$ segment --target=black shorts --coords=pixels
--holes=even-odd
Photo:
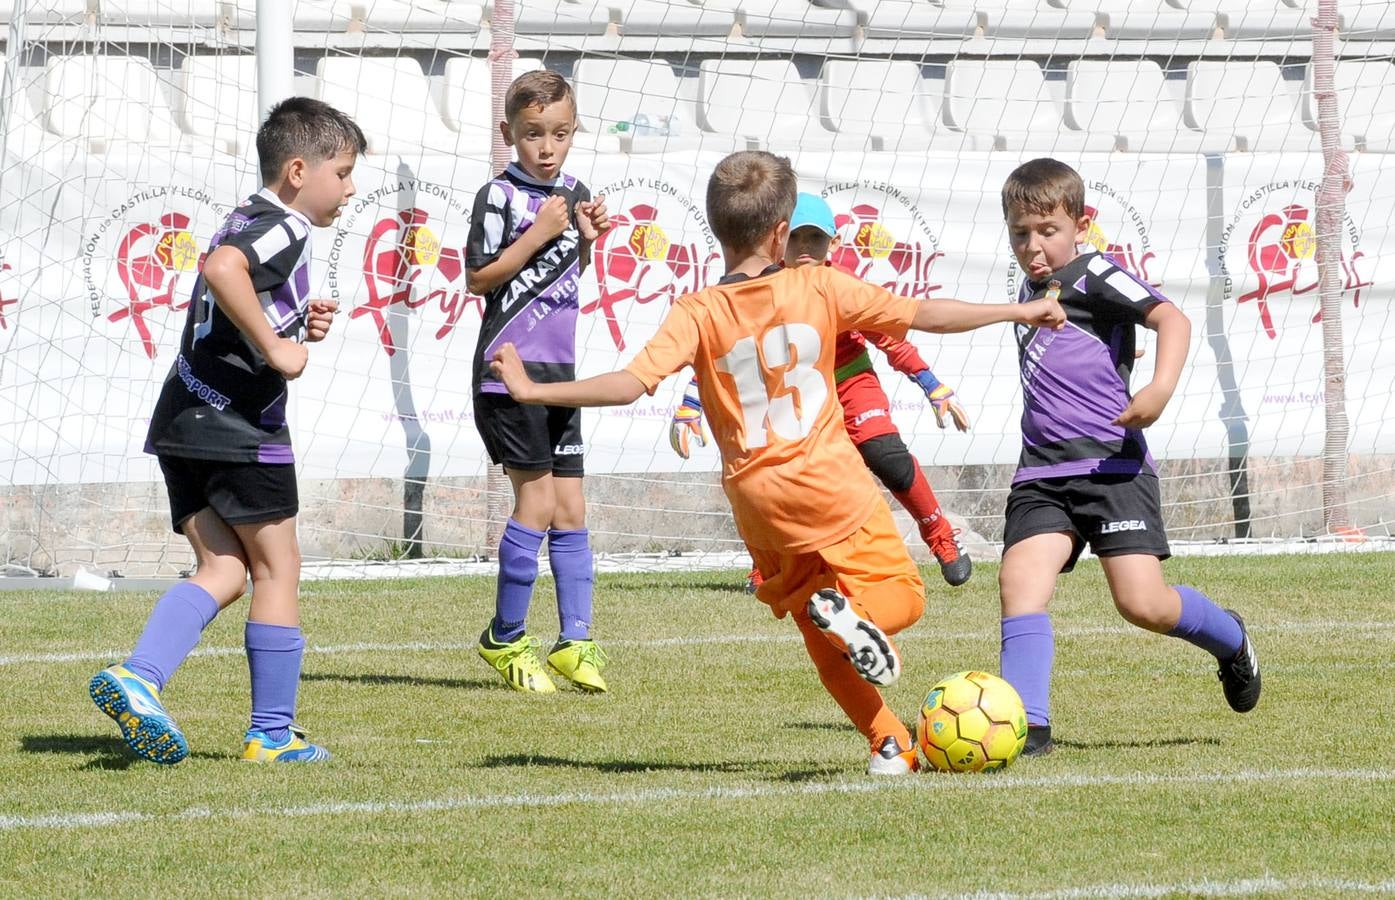
[[[230,525],[252,524],[292,517],[298,513],[298,492],[294,464],[272,464],[253,462],[231,462],[160,455],[158,459],[165,481],[169,497],[173,530],[182,534],[184,522],[206,507],[212,508],[217,515]]]
[[[1074,540],[1073,551],[1061,571],[1068,572],[1073,568],[1087,543],[1096,555],[1102,557],[1144,553],[1164,560],[1171,555],[1162,518],[1158,478],[1151,474],[1132,475],[1089,475],[1035,480],[1015,485],[1008,496],[1005,513],[1004,549],[1027,538],[1046,533],[1070,532]]]
[[[557,477],[582,477],[584,473],[581,416],[579,408],[522,404],[505,395],[477,395],[474,399],[475,422],[491,461],[507,468],[523,471],[550,471]]]

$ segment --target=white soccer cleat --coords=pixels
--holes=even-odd
[[[842,594],[832,588],[824,588],[815,593],[808,602],[807,608],[811,619],[823,632],[836,636],[845,646],[848,658],[860,676],[874,685],[887,686],[894,683],[901,673],[901,658],[889,637],[875,624],[861,617]]]

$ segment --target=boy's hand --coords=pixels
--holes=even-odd
[[[965,432],[970,429],[970,421],[966,412],[957,400],[953,389],[939,381],[928,368],[914,376],[915,381],[925,393],[935,415],[938,427],[942,429],[946,428],[944,417],[948,413],[958,431]]]
[[[1152,425],[1161,415],[1171,395],[1150,383],[1135,394],[1124,411],[1114,420],[1113,424],[1127,428],[1141,429]]]
[[[310,342],[318,342],[323,340],[327,335],[338,307],[338,301],[327,299],[317,299],[310,302],[307,320],[305,341]]]
[[[670,442],[675,453],[685,460],[690,457],[690,441],[696,441],[699,446],[706,446],[707,438],[703,423],[703,414],[700,400],[697,395],[696,380],[690,385],[672,419],[670,427]]]
[[[513,399],[522,402],[526,400],[527,389],[533,384],[527,375],[515,345],[510,342],[502,345],[495,353],[490,364],[491,373],[504,383]]]
[[[1049,296],[1022,304],[1023,312],[1023,319],[1022,324],[1035,327],[1042,327],[1058,330],[1064,327],[1066,320],[1066,315],[1058,300],[1053,296]]]
[[[265,354],[266,363],[289,380],[294,380],[302,374],[308,361],[308,348],[303,344],[288,338],[276,338]]]
[[[578,228],[582,238],[587,241],[595,241],[600,234],[608,230],[610,226],[607,209],[604,203],[605,195],[599,195],[594,200],[577,203]]]
[[[570,223],[568,207],[565,199],[557,195],[552,195],[545,200],[537,212],[532,228],[540,230],[540,236],[547,240],[551,240],[564,232]]]

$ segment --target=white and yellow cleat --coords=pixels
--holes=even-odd
[[[547,660],[550,669],[585,691],[598,693],[607,691],[608,687],[600,671],[608,662],[608,657],[595,641],[587,639],[559,641],[548,655]]]
[[[161,702],[158,689],[150,682],[120,665],[113,665],[96,674],[90,681],[89,693],[96,706],[116,722],[127,745],[140,757],[161,764],[174,764],[184,759],[189,751],[186,739]]]
[[[517,691],[537,693],[553,693],[557,688],[547,674],[537,654],[538,641],[525,634],[511,642],[501,643],[494,640],[488,626],[480,637],[478,651],[480,656],[494,668],[510,687]]]
[[[288,734],[280,741],[275,741],[263,730],[249,729],[244,736],[244,746],[241,757],[241,761],[293,763],[328,761],[332,756],[326,748],[306,741],[306,732],[293,723],[288,728]]]

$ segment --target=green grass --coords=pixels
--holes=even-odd
[[[1247,615],[1265,670],[1265,694],[1257,711],[1238,717],[1225,707],[1210,658],[1183,643],[1130,630],[1113,611],[1099,567],[1089,562],[1062,581],[1053,609],[1058,641],[1052,718],[1061,749],[995,776],[925,776],[877,781],[864,775],[866,747],[819,685],[792,626],[737,590],[744,573],[604,576],[597,583],[598,635],[611,654],[611,694],[532,697],[510,693],[472,650],[493,601],[490,578],[308,583],[302,609],[310,644],[301,691],[301,720],[337,757],[326,766],[249,766],[235,761],[249,705],[238,608],[213,623],[201,646],[229,652],[191,657],[164,695],[190,740],[192,757],[169,769],[134,760],[85,692],[106,651],[134,644],[153,595],[0,592],[0,670],[6,688],[0,774],[0,895],[266,894],[283,889],[314,895],[852,895],[1121,890],[1126,886],[1334,897],[1373,884],[1395,893],[1395,782],[1390,735],[1395,615],[1390,606],[1391,554],[1281,558],[1181,559],[1167,563],[1169,578],[1198,586]],[[968,587],[951,592],[930,573],[926,616],[900,639],[906,672],[888,699],[908,721],[936,678],[964,668],[997,668],[996,570],[982,565]],[[550,582],[542,582],[531,623],[541,637],[555,634]],[[118,824],[77,817],[129,814]],[[16,661],[69,654],[73,661]]]

